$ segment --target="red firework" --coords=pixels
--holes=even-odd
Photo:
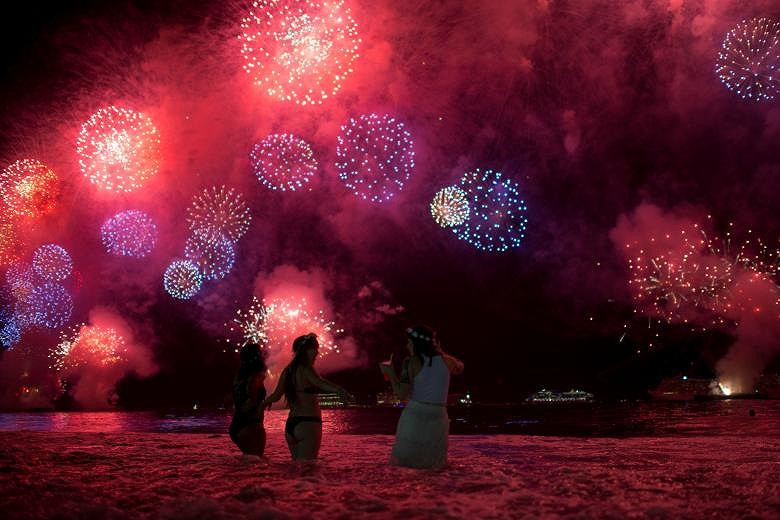
[[[344,79],[352,72],[352,64],[357,57],[361,41],[358,35],[357,26],[343,0],[320,1],[316,0],[256,0],[242,22],[239,38],[242,42],[241,53],[245,61],[244,68],[256,84],[272,97],[302,105],[320,104],[338,92]]]
[[[60,343],[56,346],[51,356],[54,360],[52,367],[61,372],[76,369],[83,366],[108,367],[118,364],[125,359],[126,349],[126,341],[115,329],[108,327],[102,327],[83,324],[74,328],[68,333],[62,335]]]
[[[35,159],[23,159],[10,164],[0,175],[0,196],[5,204],[9,217],[27,217],[38,218],[43,215],[50,212],[55,208],[59,194],[59,180],[53,170]]]
[[[82,172],[90,181],[101,189],[116,192],[130,192],[140,187],[158,172],[161,156],[159,135],[150,118],[143,114],[132,110],[109,106],[94,113],[83,125],[76,143],[76,150]]]
[[[0,219],[0,266],[4,266],[12,264],[20,258],[24,245],[22,238],[19,232],[18,225],[12,221]]]

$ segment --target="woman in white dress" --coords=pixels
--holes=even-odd
[[[390,464],[416,468],[440,469],[446,465],[449,427],[449,420],[446,407],[449,386],[450,374],[462,374],[464,366],[461,361],[443,351],[433,330],[424,326],[418,326],[406,330],[407,338],[407,346],[410,356],[404,361],[401,376],[397,375],[390,362],[382,363],[380,367],[383,373],[387,375],[396,394],[401,399],[410,398],[398,422],[395,442],[392,449]]]

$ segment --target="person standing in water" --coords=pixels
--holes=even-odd
[[[259,345],[252,343],[244,345],[240,351],[240,366],[233,384],[234,415],[229,427],[230,438],[244,454],[263,456],[266,440],[266,436],[263,424],[263,402],[266,396],[264,385],[267,368]]]
[[[390,464],[415,468],[439,469],[446,466],[449,428],[449,420],[446,407],[450,378],[451,374],[462,374],[465,365],[456,358],[444,352],[433,330],[423,325],[406,329],[408,357],[404,362],[401,377],[398,376],[392,366],[392,361],[380,364],[380,369],[389,379],[396,394],[401,399],[409,399],[398,422],[395,442],[392,449],[390,460]]]
[[[320,377],[314,368],[319,346],[316,335],[311,333],[293,340],[293,359],[281,373],[276,389],[263,401],[263,407],[269,407],[284,395],[290,410],[285,426],[285,437],[293,460],[309,460],[317,458],[321,443],[322,431],[322,421],[317,394],[321,391],[340,394],[349,400],[352,396],[342,388]]]

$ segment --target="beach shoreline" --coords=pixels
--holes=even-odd
[[[646,518],[670,517],[702,518],[770,518],[780,507],[780,436],[681,436],[622,438],[587,438],[496,435],[450,436],[450,467],[438,472],[392,467],[386,464],[393,438],[387,435],[328,435],[324,439],[320,460],[313,464],[292,463],[280,434],[270,432],[265,458],[240,455],[226,434],[0,432],[0,506],[5,518],[357,518],[371,514],[372,518],[514,518],[551,517]]]

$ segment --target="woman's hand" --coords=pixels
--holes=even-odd
[[[383,375],[385,380],[390,380],[390,373],[394,372],[392,363],[393,359],[393,354],[391,354],[390,359],[387,361],[380,362],[379,365],[380,370]]]

